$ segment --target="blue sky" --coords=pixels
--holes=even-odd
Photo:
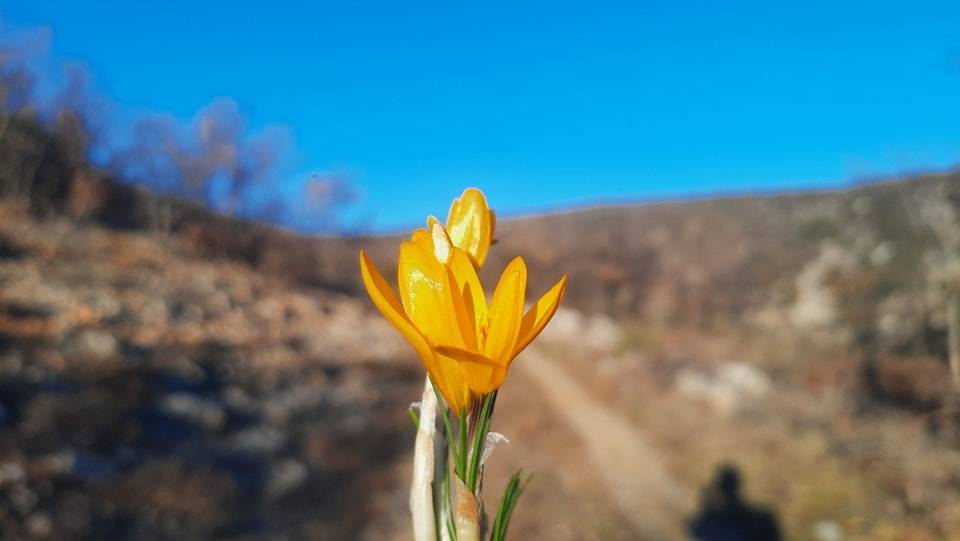
[[[863,177],[960,163],[960,2],[754,2],[344,2],[241,1],[153,2],[12,0],[2,4],[3,20],[15,26],[50,25],[55,55],[85,61],[102,89],[129,110],[160,109],[186,119],[217,96],[233,96],[257,127],[277,122],[291,126],[297,149],[294,174],[334,170],[348,174],[366,194],[356,214],[381,232],[418,224],[428,213],[443,214],[451,198],[468,185],[483,187],[495,208],[507,215],[621,199],[651,199],[842,185]]]

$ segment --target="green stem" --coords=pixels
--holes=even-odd
[[[459,432],[460,444],[459,442],[458,465],[457,463],[458,469],[457,473],[461,480],[466,480],[467,459],[468,445],[468,415],[466,411],[462,411],[460,417]]]
[[[480,411],[478,421],[473,436],[472,447],[469,459],[469,467],[467,471],[467,478],[466,482],[469,490],[475,494],[477,493],[481,465],[480,461],[484,444],[492,422],[492,414],[498,392],[494,392],[484,397],[484,401]]]
[[[449,417],[449,408],[447,407],[445,402],[437,389],[435,383],[433,386],[435,394],[437,395],[438,409],[443,418],[444,426],[446,434],[446,440],[450,448],[455,455],[459,453],[456,443],[457,440],[453,438],[453,432]]]

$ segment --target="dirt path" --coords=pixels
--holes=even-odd
[[[693,503],[688,490],[669,475],[658,452],[648,444],[640,433],[626,418],[607,408],[591,396],[563,367],[561,363],[551,361],[534,346],[524,353],[522,361],[515,364],[516,369],[524,371],[538,385],[547,402],[581,438],[587,451],[588,464],[594,468],[609,492],[611,502],[633,526],[642,538],[663,540],[684,539],[683,519],[691,511]]]

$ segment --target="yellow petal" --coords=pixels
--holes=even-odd
[[[463,363],[474,364],[482,366],[497,366],[497,363],[481,354],[476,352],[453,346],[445,345],[439,345],[434,348],[435,352],[451,358]]]
[[[384,315],[416,349],[427,371],[438,390],[452,409],[458,413],[469,404],[469,388],[459,364],[456,360],[435,354],[429,344],[436,340],[448,341],[449,337],[446,299],[441,296],[442,291],[433,289],[431,281],[438,275],[442,276],[447,271],[428,253],[424,253],[420,244],[412,241],[403,243],[401,247],[400,279],[402,296],[406,298],[403,306],[384,279],[367,257],[365,253],[361,252],[361,268],[364,282],[372,299]],[[421,328],[411,314],[415,314],[428,325]]]
[[[472,350],[477,349],[480,335],[477,329],[475,315],[467,305],[465,301],[451,267],[445,267],[445,279],[443,284],[447,305],[446,309],[448,316],[455,324],[456,336],[449,336],[446,342],[436,342]]]
[[[444,266],[436,259],[431,251],[426,250],[422,242],[408,241],[401,244],[398,265],[398,284],[403,307],[408,317],[422,334],[433,343],[446,343],[451,341],[448,336],[449,322],[447,311],[447,303],[443,286],[446,271]]]
[[[491,220],[492,215],[484,195],[481,191],[475,188],[468,188],[461,196],[453,201],[447,219],[447,230],[454,245],[464,250],[470,256],[477,267],[481,267],[486,258],[491,241],[494,225]]]
[[[496,381],[496,364],[485,357],[479,352],[484,342],[484,330],[487,314],[486,300],[474,267],[465,252],[454,247],[447,268],[447,279],[444,286],[449,293],[450,306],[449,311],[458,325],[460,333],[460,340],[448,342],[442,345],[451,347],[446,350],[435,347],[435,351],[439,352],[461,362],[460,367],[470,389],[476,394],[485,394],[493,390],[490,386],[492,381]]]
[[[428,371],[438,390],[444,398],[448,405],[457,415],[470,406],[471,394],[462,366],[456,359],[436,352],[435,357],[436,361],[433,371]]]
[[[428,251],[432,251],[432,238],[428,230],[424,229],[415,229],[411,235],[411,241],[423,245]]]
[[[505,369],[494,361],[477,352],[450,346],[436,346],[435,352],[458,362],[466,383],[473,393],[480,396],[488,394],[501,386],[505,378]]]
[[[467,326],[461,331],[461,324],[470,320],[462,310],[458,315],[454,302],[459,295],[446,266],[437,260],[434,248],[435,235],[425,236],[425,231],[414,239],[401,244],[398,268],[398,279],[401,301],[407,315],[429,344],[451,344],[461,347],[465,347],[464,334],[471,341],[475,333],[472,327]],[[444,397],[451,408],[458,412],[469,404],[470,392],[460,364],[454,359],[435,354],[430,361],[424,363],[437,388]]]
[[[404,314],[402,306],[392,289],[363,250],[360,251],[360,261],[362,280],[373,303],[390,323],[395,327],[414,348],[425,365],[432,363],[434,355],[425,337],[416,329],[414,325]]]
[[[522,258],[516,257],[507,267],[502,274],[493,296],[488,315],[489,320],[483,354],[505,369],[512,358],[519,332],[522,319],[527,272],[525,263]],[[502,379],[490,383],[493,388],[499,387],[502,383]]]
[[[486,323],[488,311],[486,297],[476,270],[468,255],[462,250],[455,247],[447,264],[455,278],[456,285],[464,304],[472,326],[476,333],[476,345],[481,342],[481,330]]]
[[[538,336],[556,312],[565,292],[568,277],[565,275],[529,309],[522,319],[518,338],[513,355],[514,357],[518,354]]]

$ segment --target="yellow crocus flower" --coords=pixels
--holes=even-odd
[[[451,408],[458,412],[470,404],[470,394],[458,363],[448,357],[436,354],[431,348],[431,343],[451,343],[451,338],[445,335],[444,323],[453,320],[438,313],[445,307],[436,293],[443,287],[444,274],[430,256],[439,261],[430,231],[419,229],[413,233],[411,240],[402,244],[398,269],[398,275],[402,304],[367,256],[361,250],[361,271],[365,285],[376,306],[414,347],[437,387]],[[454,265],[463,267],[465,253],[470,263],[478,269],[485,261],[495,230],[495,213],[490,209],[483,193],[477,188],[468,188],[452,202],[448,215],[447,224],[450,234],[440,247],[451,244],[464,252],[454,256]],[[427,222],[431,232],[438,220],[430,215]],[[473,292],[482,298],[483,294],[478,282]]]
[[[455,227],[457,235],[449,235],[433,216],[428,219],[429,230],[418,229],[401,245],[398,266],[399,299],[364,251],[360,253],[361,274],[368,293],[379,310],[416,350],[435,385],[450,407],[458,414],[470,406],[472,395],[483,395],[501,387],[512,359],[535,338],[554,314],[562,297],[566,283],[565,276],[524,315],[523,311],[526,280],[526,265],[520,257],[513,260],[505,270],[495,291],[489,307],[475,268],[485,260],[494,229],[494,213],[488,209],[482,192],[469,188],[452,206],[448,223]]]
[[[475,269],[462,265],[449,265],[447,282],[456,284],[456,290],[451,291],[453,313],[460,331],[460,339],[438,345],[433,348],[437,353],[459,361],[468,386],[475,395],[483,396],[501,387],[510,365],[515,357],[536,338],[556,312],[562,299],[567,281],[565,275],[524,314],[524,304],[527,275],[526,265],[522,257],[516,257],[505,267],[488,306],[483,293],[475,294],[481,288]]]

